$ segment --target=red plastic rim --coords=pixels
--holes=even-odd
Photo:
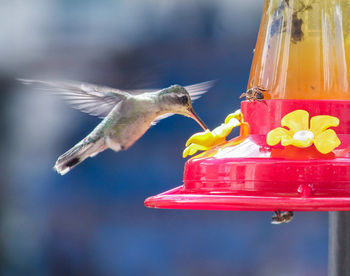
[[[246,196],[230,194],[200,193],[198,194],[185,192],[182,185],[178,187],[145,200],[145,206],[152,208],[206,210],[221,210],[244,211],[273,211],[278,209],[282,210],[305,211],[343,211],[350,210],[350,197],[336,197],[332,198],[328,197],[307,197],[309,198],[297,197],[267,196]]]
[[[296,100],[268,100],[264,103],[254,102],[242,102],[242,110],[244,117],[250,128],[250,134],[241,144],[233,145],[230,141],[210,150],[203,157],[190,159],[186,162],[184,174],[184,185],[156,196],[148,198],[145,202],[146,207],[161,208],[192,209],[225,210],[285,210],[306,211],[317,210],[321,211],[342,210],[350,210],[350,101]],[[330,115],[340,118],[340,126],[334,128],[342,144],[332,152],[326,155],[322,155],[312,146],[305,149],[279,146],[271,147],[266,144],[266,135],[270,130],[280,126],[281,117],[296,109],[302,109],[310,112],[310,117],[318,115]]]

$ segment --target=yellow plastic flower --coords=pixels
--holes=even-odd
[[[227,140],[226,138],[232,130],[233,128],[241,125],[242,117],[241,109],[237,111],[228,115],[225,120],[225,123],[217,127],[212,131],[208,130],[194,134],[187,140],[185,149],[183,152],[183,158],[194,154],[198,151],[205,151]]]
[[[327,128],[331,127],[335,127],[339,125],[339,119],[335,117],[326,115],[313,116],[310,121],[310,129],[309,126],[309,113],[304,110],[296,110],[284,116],[281,121],[281,127],[271,130],[267,135],[267,145],[274,146],[281,142],[281,145],[286,146],[291,145],[302,148],[310,147],[313,143],[318,151],[323,154],[327,154],[340,145],[340,141],[337,136],[334,130]],[[288,129],[282,127],[284,127],[290,128]]]

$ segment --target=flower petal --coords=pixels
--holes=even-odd
[[[185,148],[185,150],[183,152],[183,158],[187,157],[187,156],[195,154],[198,150],[203,151],[207,150],[210,148],[205,146],[194,144],[192,144]]]
[[[233,128],[240,125],[241,123],[237,120],[234,118],[233,118],[226,124],[222,124],[214,129],[212,132],[213,136],[216,138],[226,138],[227,135],[229,135]]]
[[[237,119],[238,121],[242,121],[243,115],[240,109],[237,110],[233,113],[229,114],[225,119],[225,124],[227,123],[233,118]]]
[[[292,144],[294,146],[301,148],[305,148],[311,146],[313,142],[313,140],[311,139],[302,140],[292,139],[291,145]]]
[[[282,137],[286,136],[290,136],[289,132],[287,129],[279,127],[279,128],[274,129],[270,131],[267,135],[266,141],[268,145],[273,146],[279,143],[282,139]]]
[[[227,122],[224,124],[226,125],[234,127],[240,126],[242,124],[241,121],[237,120],[239,119],[233,118],[231,119]]]
[[[213,144],[215,140],[215,138],[213,134],[212,134],[210,130],[206,130],[206,131],[193,134],[186,142],[186,146],[188,146],[193,143],[205,146],[209,146]]]
[[[329,129],[325,131],[316,136],[314,140],[315,147],[316,147],[318,151],[324,154],[326,154],[330,152],[341,144],[340,140],[338,138],[334,130],[330,129]]]
[[[292,133],[294,133],[301,130],[308,130],[309,128],[309,114],[307,111],[303,110],[296,110],[294,111],[289,113],[282,118],[281,122],[281,126],[285,126],[289,128]]]
[[[281,144],[281,145],[286,146],[288,146],[292,144],[293,143],[293,139],[292,136],[288,135],[284,135],[283,137],[282,135]]]
[[[325,130],[330,127],[337,127],[339,124],[339,119],[335,117],[326,115],[318,115],[320,116],[315,116],[311,118],[310,123],[310,130],[313,132],[315,136],[319,134]]]

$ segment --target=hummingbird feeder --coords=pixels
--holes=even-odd
[[[147,199],[144,205],[155,208],[225,210],[250,210],[275,211],[279,209],[291,211],[341,211],[350,210],[350,0],[266,0],[251,69],[246,96],[248,100],[241,102],[241,110],[229,115],[222,125],[211,131],[196,134],[189,139],[184,155],[191,155],[199,150],[205,151],[185,162],[183,185]],[[240,135],[229,141],[224,140],[232,128],[240,125]]]

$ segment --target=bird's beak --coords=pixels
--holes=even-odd
[[[191,107],[189,110],[189,116],[195,120],[203,129],[203,130],[207,130],[208,128],[205,124],[195,112],[193,108]]]

